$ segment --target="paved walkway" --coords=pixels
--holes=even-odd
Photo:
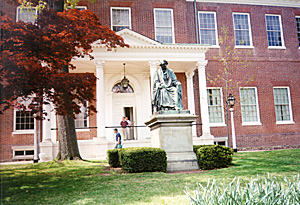
[[[0,166],[3,165],[10,165],[25,164],[30,164],[34,162],[32,161],[17,161],[13,162],[2,162],[1,161]]]

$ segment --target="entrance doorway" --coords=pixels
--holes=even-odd
[[[127,119],[131,122],[130,126],[134,126],[135,125],[134,116],[134,107],[124,107],[124,116],[127,117],[129,118]],[[135,136],[135,128],[133,127],[129,127],[128,130],[128,136],[130,140],[134,140],[136,139]]]

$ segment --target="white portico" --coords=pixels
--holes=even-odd
[[[159,68],[159,60],[165,59],[169,63],[168,68],[177,73],[185,74],[187,93],[186,92],[188,106],[183,109],[189,109],[191,114],[195,114],[195,106],[193,80],[194,70],[198,69],[199,79],[200,99],[202,130],[203,135],[198,138],[194,138],[197,144],[212,144],[214,139],[210,132],[207,102],[206,85],[205,67],[207,63],[205,59],[205,54],[209,47],[200,45],[178,44],[162,44],[128,29],[125,29],[116,33],[124,38],[125,43],[129,44],[130,48],[119,48],[108,52],[106,47],[97,42],[93,43],[93,51],[94,61],[87,58],[76,59],[72,62],[77,68],[71,72],[80,73],[93,73],[97,76],[96,89],[96,105],[98,112],[96,113],[97,129],[97,136],[93,136],[93,139],[87,140],[79,140],[79,146],[81,154],[83,158],[103,158],[107,149],[113,148],[115,142],[113,131],[109,127],[119,126],[122,116],[130,116],[130,120],[133,121],[135,126],[143,126],[152,114],[151,101],[151,80],[155,70]],[[134,146],[150,146],[150,130],[146,127],[133,128],[133,135],[135,140],[125,141],[125,147]],[[117,92],[112,88],[116,88],[124,76],[124,72],[123,63],[126,63],[125,70],[126,77],[129,79],[132,92],[123,93]],[[196,126],[193,126],[193,136],[196,137]],[[85,152],[94,152],[93,154]]]

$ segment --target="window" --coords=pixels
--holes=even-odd
[[[121,30],[126,29],[126,28],[131,29],[131,13],[130,8],[120,7],[112,7],[111,10],[111,27],[113,31],[117,32]]]
[[[238,13],[234,13],[233,16],[234,29],[235,41],[235,45],[238,46],[252,46],[251,32],[250,19],[249,14]]]
[[[16,131],[25,130],[34,130],[34,119],[33,115],[31,111],[23,111],[16,110],[15,113],[15,129]]]
[[[208,108],[209,112],[209,122],[216,125],[224,125],[223,112],[222,93],[220,88],[211,88],[207,89]]]
[[[118,83],[112,88],[112,92],[115,93],[134,93],[134,91],[131,85],[129,85],[125,90],[121,85],[121,83]]]
[[[217,31],[216,14],[215,12],[198,12],[199,18],[199,26],[200,40],[200,44],[218,45]]]
[[[260,122],[259,111],[258,106],[257,89],[248,87],[249,88],[240,88],[240,99],[241,105],[242,121],[243,125],[260,124]]]
[[[273,47],[284,47],[283,35],[281,21],[281,16],[279,15],[266,15],[266,26],[268,42],[268,46],[272,48]]]
[[[296,23],[298,36],[299,49],[300,47],[300,16],[296,17]]]
[[[87,110],[87,101],[86,104],[82,106],[81,105],[80,111],[81,111],[80,113],[75,115],[76,119],[75,120],[75,128],[80,129],[84,128],[88,128],[88,118],[87,113],[88,115]]]
[[[27,155],[31,156],[34,155],[34,150],[15,150],[14,152],[14,156],[29,156]]]
[[[171,9],[154,9],[155,31],[155,39],[160,42],[163,43],[173,43],[175,42],[174,37],[173,10]]]
[[[37,11],[35,7],[27,7],[23,8],[21,7],[17,7],[17,16],[16,21],[20,21],[19,20],[23,21],[27,23],[33,23],[34,25],[36,14],[37,16]]]
[[[285,122],[290,122],[294,121],[292,119],[291,110],[290,95],[289,88],[287,87],[274,87],[273,89],[274,95],[274,99],[276,118],[276,122],[280,124],[280,123]]]

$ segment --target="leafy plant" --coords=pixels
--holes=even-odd
[[[121,149],[109,149],[111,150],[107,150],[107,159],[110,166],[115,168],[116,167],[121,167],[120,160],[119,161],[119,156],[118,151]]]
[[[291,179],[285,177],[283,182],[279,182],[276,177],[268,174],[268,177],[259,177],[252,179],[248,182],[244,181],[240,181],[239,178],[234,178],[231,183],[228,184],[224,182],[219,184],[216,180],[208,181],[207,185],[205,186],[200,183],[198,189],[193,192],[193,194],[187,189],[185,192],[190,204],[208,205],[209,204],[246,204],[250,205],[255,204],[267,204],[265,205],[274,204],[300,204],[300,178],[299,174],[295,176]]]

